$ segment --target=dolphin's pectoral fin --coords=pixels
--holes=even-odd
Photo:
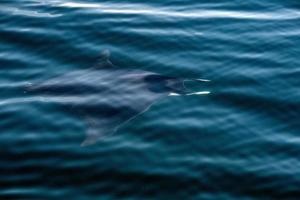
[[[97,62],[94,67],[97,68],[110,68],[115,67],[111,62],[109,59],[110,57],[110,51],[108,50],[103,50],[98,57]]]
[[[94,144],[100,139],[112,134],[116,131],[115,130],[113,126],[110,126],[102,121],[92,117],[86,117],[87,129],[86,134],[86,138],[81,144],[81,146],[86,146]]]
[[[81,146],[86,146],[95,144],[98,141],[108,136],[113,134],[118,131],[121,127],[130,122],[148,110],[154,102],[147,104],[140,109],[136,110],[132,112],[128,112],[128,109],[126,113],[116,118],[112,119],[105,119],[98,117],[94,117],[86,116],[87,128],[86,134],[87,134],[86,138],[81,144]]]

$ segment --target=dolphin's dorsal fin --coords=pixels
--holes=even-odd
[[[109,59],[110,55],[110,51],[106,49],[107,50],[103,50],[98,57],[97,62],[94,67],[97,68],[103,69],[104,68],[110,68],[114,67],[114,66]]]

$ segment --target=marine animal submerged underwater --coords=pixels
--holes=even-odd
[[[184,81],[190,81],[203,82],[209,80],[199,79],[187,79],[170,77],[151,72],[140,70],[136,70],[124,69],[117,67],[110,62],[109,57],[109,51],[103,51],[99,60],[96,65],[91,68],[75,71],[53,78],[39,84],[33,84],[27,87],[27,93],[41,95],[47,100],[57,102],[68,110],[79,114],[85,118],[87,125],[87,136],[81,145],[84,146],[93,144],[104,136],[111,134],[117,131],[119,127],[125,124],[147,110],[154,102],[163,97],[170,95],[182,95],[205,94],[210,92],[192,92],[184,86]]]

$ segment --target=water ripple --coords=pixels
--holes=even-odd
[[[0,199],[267,199],[297,199],[300,195],[300,163],[298,157],[300,149],[300,130],[299,79],[300,71],[299,4],[291,1],[221,1],[199,2],[187,0],[141,2],[137,0],[112,2],[108,1],[36,0],[2,0],[0,10],[0,148]],[[40,83],[56,75],[89,69],[94,66],[101,50],[111,50],[111,61],[117,66],[127,69],[139,69],[177,77],[196,78],[202,77],[212,80],[208,83],[189,86],[197,91],[211,91],[209,95],[191,95],[181,96],[174,93],[152,105],[148,110],[120,128],[118,132],[93,146],[83,148],[78,145],[83,140],[87,124],[83,117],[70,114],[58,104],[89,101],[88,105],[107,100],[97,86],[94,91],[79,83],[74,91],[69,87],[59,88],[58,96],[43,94],[28,94],[28,88],[33,82]],[[75,74],[52,84],[62,85],[77,80]],[[79,81],[96,81],[99,76],[92,72]],[[126,100],[114,97],[112,104],[121,105]],[[124,84],[109,84],[112,88],[124,89]],[[107,79],[114,80],[114,76]]]

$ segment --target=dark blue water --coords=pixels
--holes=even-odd
[[[1,0],[0,7],[0,199],[81,199],[247,199],[300,199],[300,91],[300,3],[296,1],[178,1],[128,1],[8,0]],[[57,75],[88,68],[95,64],[98,55],[104,49],[110,49],[112,63],[125,69],[140,69],[174,77],[203,78],[213,80],[201,89],[210,91],[210,95],[170,96],[154,103],[151,108],[120,128],[117,132],[91,146],[81,147],[87,126],[83,119],[67,113],[58,106],[39,96],[29,97],[22,88],[29,83],[42,82]]]

